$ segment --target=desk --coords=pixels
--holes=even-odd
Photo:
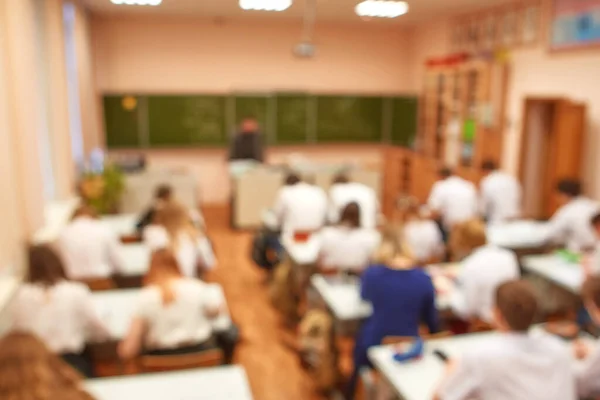
[[[584,275],[583,268],[578,264],[569,262],[554,254],[546,254],[548,255],[525,256],[522,260],[523,269],[529,273],[537,275],[566,290],[575,295],[579,295],[582,284],[584,280]]]
[[[136,234],[136,224],[138,219],[138,215],[133,213],[128,214],[122,214],[102,216],[101,220],[113,233],[119,237],[123,237],[132,236]]]
[[[133,399],[156,400],[245,400],[253,399],[245,371],[241,366],[222,366],[224,367],[206,368],[184,371],[172,372],[113,378],[94,379],[85,381],[85,389],[95,398],[99,400],[129,400]]]
[[[143,243],[133,243],[131,244],[126,244],[121,246],[121,257],[124,263],[121,267],[120,275],[129,276],[144,276],[148,270],[150,264],[151,252],[149,248]]]
[[[137,305],[140,289],[127,289],[123,290],[115,290],[100,292],[94,292],[92,296],[94,304],[102,320],[106,325],[113,339],[117,340],[123,338],[127,332]],[[227,330],[231,325],[231,320],[225,297],[221,286],[217,284],[208,284],[215,301],[219,301],[226,306],[226,312],[213,322],[213,328],[217,331]]]
[[[340,322],[352,322],[364,319],[368,317],[372,314],[372,307],[370,303],[366,302],[360,298],[359,278],[327,278],[322,275],[316,274],[311,279],[311,283],[325,303],[335,319]],[[447,276],[456,277],[460,269],[460,264],[439,264],[427,266],[427,271],[432,277],[435,287],[438,292],[436,296],[436,305],[439,310],[444,310],[450,308],[450,297],[454,287],[453,280]]]
[[[487,229],[487,235],[488,241],[501,247],[508,248],[514,250],[536,249],[544,247],[547,228],[546,223],[528,220],[522,220],[495,225],[490,225]]]
[[[395,394],[404,400],[425,400],[432,399],[438,384],[444,375],[445,364],[433,354],[434,350],[439,349],[451,357],[456,357],[471,347],[480,345],[493,338],[499,333],[495,332],[487,332],[485,333],[462,335],[444,339],[426,341],[422,358],[408,363],[399,363],[393,360],[394,346],[377,346],[369,349],[368,356],[374,367],[389,384]],[[541,328],[535,328],[531,334],[542,334]]]

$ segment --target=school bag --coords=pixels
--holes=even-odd
[[[251,257],[257,266],[263,269],[272,270],[281,260],[281,246],[279,242],[279,235],[278,233],[268,229],[261,229],[256,233],[252,244]]]

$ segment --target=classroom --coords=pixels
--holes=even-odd
[[[0,5],[0,241],[0,398],[48,400],[175,400],[470,400],[589,400],[600,398],[600,182],[600,16],[600,0],[33,0],[1,0]]]

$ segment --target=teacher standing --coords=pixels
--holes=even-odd
[[[239,132],[235,136],[231,144],[229,156],[229,161],[241,161],[254,160],[262,163],[264,158],[264,150],[262,138],[259,129],[259,125],[255,118],[245,118],[241,123]]]

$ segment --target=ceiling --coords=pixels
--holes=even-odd
[[[110,13],[131,14],[179,15],[213,17],[245,17],[301,18],[307,5],[314,1],[317,5],[317,19],[323,21],[359,22],[360,18],[354,14],[354,7],[361,0],[295,0],[292,6],[286,11],[277,13],[268,12],[246,11],[241,10],[238,5],[238,0],[164,0],[159,7],[115,5],[109,0],[84,0],[84,2],[92,12],[106,14]],[[393,19],[375,19],[371,22],[393,24],[408,25],[427,21],[439,17],[459,14],[479,10],[483,7],[487,7],[508,3],[510,0],[460,0],[407,0],[410,6],[409,14]]]

